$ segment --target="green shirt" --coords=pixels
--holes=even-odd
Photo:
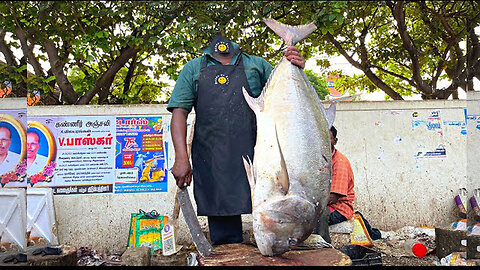
[[[193,106],[198,86],[198,80],[200,73],[203,56],[201,56],[190,61],[184,66],[177,80],[168,104],[167,108],[170,112],[175,108],[183,108],[190,112]],[[268,79],[273,68],[265,59],[257,56],[252,56],[245,53],[242,53],[244,67],[249,86],[253,95],[258,96],[261,92]],[[214,59],[208,47],[205,47],[202,52],[212,57],[207,57],[207,66],[218,65],[222,63]],[[234,65],[240,53],[238,51],[231,61],[230,65]],[[239,45],[232,42],[234,48],[237,49]]]

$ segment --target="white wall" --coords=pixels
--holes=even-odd
[[[434,226],[450,222],[456,219],[455,205],[453,199],[460,187],[467,187],[467,135],[461,135],[462,126],[454,125],[465,121],[464,112],[467,101],[451,101],[366,102],[345,102],[337,105],[337,116],[335,124],[338,130],[338,140],[337,148],[349,158],[355,175],[356,209],[362,212],[372,226],[383,230],[394,229],[407,225],[416,226]],[[130,213],[135,212],[140,208],[147,210],[156,209],[160,214],[171,216],[173,211],[175,185],[172,174],[168,176],[168,193],[96,195],[58,195],[54,197],[55,210],[57,219],[59,243],[117,250],[126,245],[129,227]],[[165,115],[165,123],[170,124],[170,115],[164,105],[129,105],[125,106],[70,106],[28,107],[28,116],[67,115]],[[442,126],[443,135],[435,130],[428,130],[426,126],[412,127],[412,121],[425,120],[430,112],[440,109],[442,121],[448,123]],[[440,143],[446,146],[446,157],[434,159],[415,159],[414,154],[434,150]],[[180,213],[181,231],[177,233],[178,242],[191,241],[187,228]],[[470,182],[478,181],[478,165],[469,174]],[[469,109],[469,113],[478,113],[478,100]],[[469,141],[469,148],[473,150],[478,143],[478,139]],[[172,162],[173,151],[171,146],[169,156]],[[205,226],[205,218],[200,218],[201,224]],[[419,113],[416,119],[411,115],[415,112]],[[476,154],[470,151],[470,156],[475,158]],[[168,133],[165,139],[171,140]],[[189,123],[193,116],[189,115]],[[251,220],[248,214],[246,220]]]
[[[469,120],[467,128],[468,129],[467,146],[467,189],[469,193],[467,198],[469,198],[474,194],[472,194],[475,189],[480,188],[480,160],[478,157],[480,141],[480,92],[469,92],[467,96],[467,109],[469,114],[478,116],[476,120]],[[474,220],[469,218],[468,221],[472,226],[474,224]],[[467,208],[471,208],[469,202]]]
[[[349,158],[355,175],[355,187],[356,195],[355,208],[361,212],[373,226],[384,230],[395,229],[405,226],[436,226],[457,220],[454,198],[460,187],[467,187],[466,178],[466,135],[461,134],[462,126],[453,125],[465,121],[464,113],[465,101],[451,101],[366,102],[358,103],[345,103],[340,105],[335,124],[338,131],[338,139],[337,148]],[[428,120],[430,112],[440,109],[442,122],[442,135],[436,130],[428,130],[426,125],[413,126],[412,121]],[[446,158],[415,158],[416,153],[435,150],[439,144],[444,144],[446,151]],[[416,111],[418,117],[412,117]]]
[[[25,98],[0,98],[0,109],[19,109],[26,108],[27,106],[27,99]]]

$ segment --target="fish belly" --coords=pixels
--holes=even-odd
[[[320,212],[326,208],[331,180],[331,159],[330,136],[323,108],[313,88],[308,82],[302,70],[292,64],[283,58],[276,68],[266,91],[265,104],[265,113],[271,115],[275,122],[279,143],[287,168],[290,186],[289,194],[296,195],[304,197],[317,206]]]

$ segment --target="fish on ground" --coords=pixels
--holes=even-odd
[[[331,149],[329,128],[333,123],[335,115],[335,103],[326,111],[302,69],[292,64],[283,57],[272,72],[260,96],[254,99],[244,90],[244,96],[251,109],[255,112],[257,123],[257,138],[252,162],[248,156],[243,158],[251,190],[252,202],[253,231],[257,246],[263,256],[276,256],[293,249],[310,236],[320,218],[326,219],[327,212],[327,201],[330,190],[331,176]],[[290,26],[271,19],[264,19],[265,23],[285,40],[286,45],[293,45],[317,29],[313,23],[299,26]]]

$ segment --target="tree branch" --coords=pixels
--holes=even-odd
[[[395,100],[404,100],[399,94],[386,84],[371,71],[368,67],[361,64],[354,60],[345,50],[337,40],[329,33],[324,36],[326,36],[327,40],[332,43],[347,60],[351,64],[355,67],[363,71],[366,76],[378,87]]]
[[[433,92],[433,90],[431,86],[424,82],[421,76],[421,67],[419,61],[419,52],[414,43],[413,40],[408,33],[405,21],[404,1],[398,1],[393,5],[392,12],[393,16],[397,23],[397,28],[399,33],[402,40],[403,46],[407,51],[410,57],[411,63],[412,63],[411,67],[413,79],[416,83],[416,87],[428,98],[430,98]]]
[[[13,53],[8,46],[5,41],[6,30],[2,29],[0,31],[0,50],[4,56],[7,64],[11,66],[17,66],[18,64],[15,57]]]
[[[127,73],[124,82],[124,86],[122,94],[125,95],[129,92],[131,80],[134,73],[135,67],[136,69],[136,64],[137,52],[135,52],[135,54],[133,57],[131,62]]]
[[[407,82],[411,85],[415,87],[415,83],[410,79],[401,75],[388,70],[386,70],[386,69],[376,65],[371,65],[372,68],[375,68],[381,71],[390,75],[398,78]]]
[[[127,47],[113,62],[107,70],[107,71],[103,73],[101,77],[97,80],[94,88],[86,93],[80,98],[76,104],[80,105],[84,105],[89,103],[94,96],[100,91],[109,91],[114,78],[116,74],[125,63],[137,53],[137,49],[131,47]]]
[[[454,76],[458,76],[462,70],[465,64],[465,58],[461,49],[458,43],[458,34],[456,34],[447,21],[445,17],[433,9],[428,8],[424,2],[417,2],[422,10],[426,12],[431,12],[437,20],[439,20],[441,24],[448,34],[449,35],[445,35],[442,31],[438,31],[434,25],[424,18],[422,20],[427,22],[433,31],[440,32],[443,40],[447,43],[448,47],[453,46],[454,50],[454,53],[456,57],[456,65],[450,73]]]
[[[84,105],[89,103],[98,92],[102,91],[107,92],[100,95],[103,97],[108,96],[112,84],[115,76],[117,73],[128,61],[130,59],[140,51],[140,48],[128,46],[121,50],[120,49],[120,54],[113,62],[103,74],[97,80],[94,88],[86,93],[80,98],[76,104],[80,105]],[[150,30],[150,34],[143,36],[143,43],[147,42],[150,37],[154,35],[159,28],[161,28],[160,32],[164,30],[166,26],[170,24],[177,16],[173,16],[167,21],[163,21],[162,24],[158,24]],[[178,6],[178,9],[172,10],[172,14],[176,14],[180,10],[182,10],[185,4],[182,1],[182,4]],[[135,30],[133,31],[137,33]]]
[[[25,32],[17,21],[16,23],[17,25],[15,28],[15,34],[20,41],[21,47],[24,54],[27,58],[29,63],[31,64],[34,70],[36,76],[43,77],[45,76],[43,69],[40,64],[39,62],[28,45],[27,41],[27,37],[25,33]]]
[[[62,93],[62,99],[69,104],[75,104],[78,99],[78,94],[74,91],[73,87],[69,81],[63,70],[64,66],[59,56],[58,51],[54,42],[47,39],[45,39],[43,43],[45,50],[47,53],[52,72],[54,75],[57,83]]]
[[[446,43],[447,46],[442,55],[438,55],[442,57],[438,62],[435,70],[432,75],[432,86],[435,90],[438,80],[438,79],[444,69],[444,67],[448,53],[454,45],[456,51],[455,53],[457,57],[457,68],[454,70],[458,70],[457,75],[462,71],[458,68],[459,64],[463,65],[458,58],[460,53],[460,58],[462,58],[460,49],[456,41],[456,37],[449,37],[442,31],[438,29],[426,15],[428,13],[434,13],[437,18],[441,15],[434,10],[428,8],[425,2],[417,2],[422,10],[422,20],[434,33],[438,33]],[[447,74],[450,78],[454,77],[454,71],[447,68],[445,70]],[[434,44],[430,44],[434,48],[436,48]],[[446,4],[441,7],[444,8]]]
[[[479,40],[476,34],[475,33],[475,29],[472,27],[469,32],[468,35],[469,33],[468,38],[469,36],[471,44],[471,48],[467,48],[467,53],[468,51],[467,58],[469,63],[474,63],[474,61],[479,61],[480,57],[480,45]]]

